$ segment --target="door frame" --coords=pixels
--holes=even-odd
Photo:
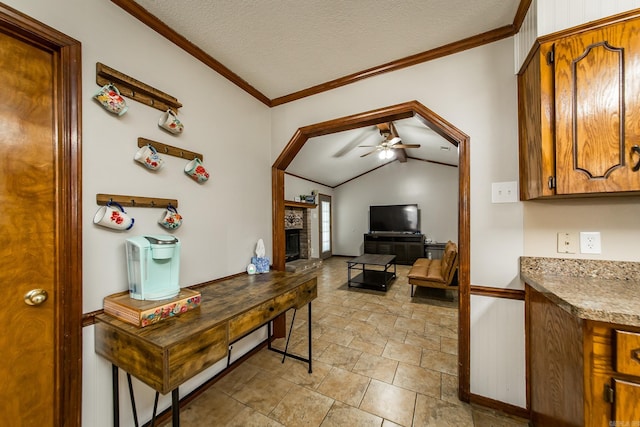
[[[309,138],[375,125],[379,123],[415,117],[458,148],[459,192],[458,216],[459,280],[458,372],[459,378],[458,396],[461,401],[469,402],[470,398],[470,179],[470,164],[469,149],[470,137],[414,99],[408,102],[314,124],[299,128],[290,140],[272,166],[272,219],[273,269],[285,271],[284,212],[284,178],[286,169]]]
[[[55,249],[56,277],[55,291],[52,300],[54,306],[54,391],[54,418],[51,425],[66,426],[81,426],[82,348],[82,249],[81,134],[81,43],[36,20],[0,2],[0,31],[50,52],[53,58],[55,100],[54,105],[54,124],[57,134],[53,139],[57,150],[55,157],[56,169],[57,197]]]
[[[317,202],[318,206],[318,215],[319,249],[319,259],[325,259],[332,256],[333,250],[333,240],[332,236],[333,222],[332,213],[333,207],[332,196],[324,194],[319,193]],[[323,198],[328,198],[330,205],[329,216],[330,228],[329,232],[330,238],[330,247],[329,256],[325,257],[324,258],[323,253],[322,238],[323,240],[322,231],[323,231],[322,224],[323,216],[321,203]]]

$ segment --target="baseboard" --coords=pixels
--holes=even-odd
[[[528,409],[513,405],[507,403],[471,393],[470,396],[470,403],[475,404],[500,411],[510,415],[516,416],[524,419],[531,420],[530,413]]]

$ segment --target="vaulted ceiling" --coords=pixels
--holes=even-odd
[[[180,0],[112,0],[112,1],[268,106],[275,106],[383,73],[395,70],[511,36],[517,32],[531,0]],[[367,150],[357,145],[375,145],[382,139],[378,129],[369,127],[311,139],[286,171],[329,186],[335,186],[376,167],[381,163],[375,155],[360,157]],[[418,122],[407,119],[395,124],[404,144],[421,144],[420,148],[406,149],[410,158],[453,164],[458,163],[455,148]]]

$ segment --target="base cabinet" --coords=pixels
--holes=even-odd
[[[529,387],[532,421],[535,426],[575,426],[596,427],[640,425],[640,328],[579,319],[558,306],[541,293],[526,285],[529,361]]]
[[[409,235],[405,234],[368,233],[364,235],[364,252],[368,254],[375,254],[396,255],[396,264],[405,264],[409,265],[414,263],[416,259],[424,257],[424,235],[420,234],[413,234]]]

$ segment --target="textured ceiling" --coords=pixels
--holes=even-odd
[[[512,24],[520,1],[516,0],[180,0],[135,0],[138,4],[231,70],[270,99],[286,95],[313,86],[495,29]]]
[[[424,52],[493,30],[513,24],[521,0],[180,0],[134,0],[142,7],[270,99],[281,97],[340,78]],[[287,172],[319,183],[333,187],[377,168],[391,160],[380,160],[376,154],[360,157],[371,149],[358,145],[375,145],[382,139],[375,126],[310,139],[287,168]],[[405,150],[410,162],[420,160],[457,165],[458,153],[455,147],[414,118],[394,122],[403,143],[422,146]]]

